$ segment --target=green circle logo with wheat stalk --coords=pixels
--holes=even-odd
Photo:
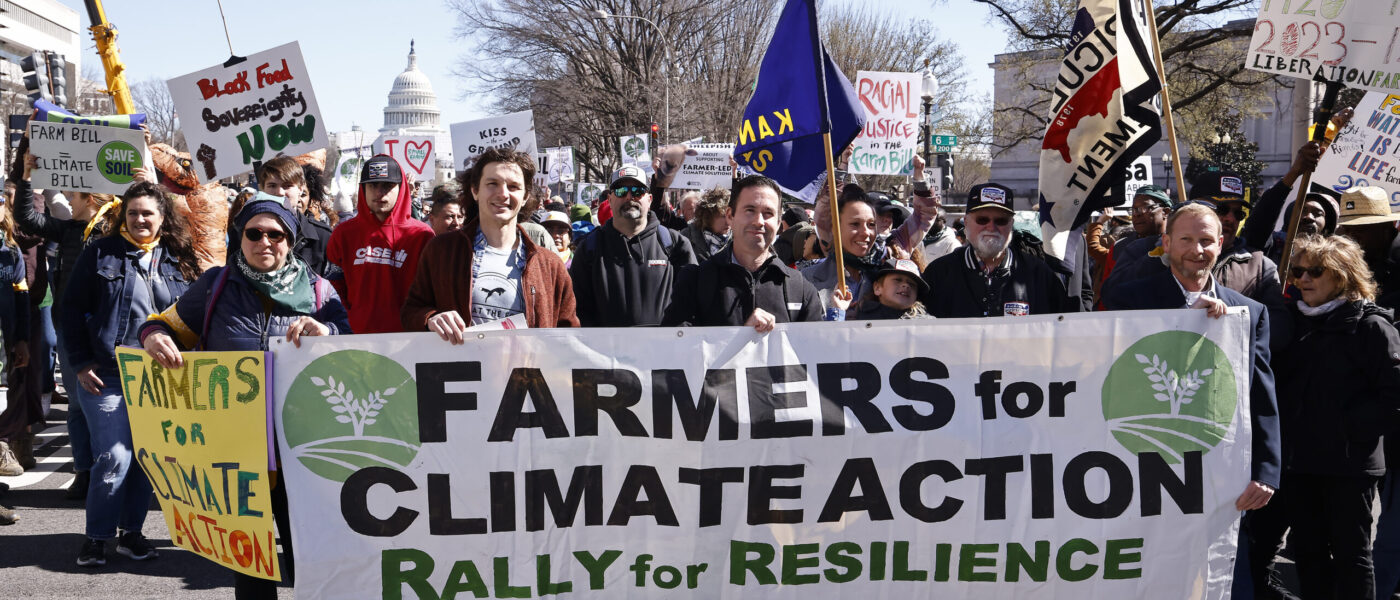
[[[329,354],[314,361],[297,376],[289,390],[281,418],[285,435],[296,459],[318,476],[340,483],[360,469],[373,466],[404,468],[417,456],[419,448],[416,384],[407,370],[395,361],[374,353],[355,350],[346,350]]]
[[[1226,354],[1219,346],[1199,334],[1180,331],[1169,331],[1148,336],[1131,345],[1112,365],[1102,388],[1103,412],[1114,438],[1131,453],[1156,452],[1170,463],[1179,463],[1186,452],[1196,451],[1207,453],[1223,440],[1233,419],[1238,399],[1235,374]]]

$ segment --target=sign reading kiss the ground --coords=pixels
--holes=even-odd
[[[28,126],[31,153],[36,157],[36,167],[30,177],[35,187],[92,193],[122,194],[134,181],[135,170],[149,164],[150,159],[143,132],[139,130],[72,123],[46,122],[31,120]]]
[[[945,321],[915,326],[897,322],[784,324],[764,336],[748,328],[529,330],[483,332],[454,347],[429,334],[304,338],[300,349],[274,343],[279,443],[294,529],[297,597],[540,597],[558,595],[640,598],[893,598],[1046,597],[1095,599],[1224,597],[1233,568],[1238,514],[1233,503],[1249,481],[1248,319],[1241,310],[1214,321],[1198,310]]]
[[[374,144],[374,154],[387,154],[397,160],[400,165],[410,173],[413,181],[432,181],[436,174],[435,162],[436,158],[435,139],[430,136],[381,136]]]

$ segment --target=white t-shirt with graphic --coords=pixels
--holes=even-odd
[[[490,246],[482,233],[478,232],[474,243],[472,278],[473,286],[471,313],[471,324],[476,325],[498,321],[524,312],[524,297],[519,293],[525,259],[523,250],[518,239],[513,249],[499,249]]]

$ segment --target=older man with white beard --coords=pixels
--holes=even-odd
[[[1061,281],[1041,259],[1011,249],[1014,193],[1011,189],[996,183],[975,185],[969,192],[965,222],[968,245],[932,262],[922,274],[929,288],[921,299],[930,313],[939,318],[1017,316],[1071,312],[1075,309]]]

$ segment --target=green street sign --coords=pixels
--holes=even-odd
[[[957,135],[932,135],[932,143],[935,147],[941,148],[936,151],[941,152],[951,151],[940,149],[946,147],[951,148],[959,145]]]
[[[952,153],[956,147],[955,145],[935,145],[933,152],[936,153]]]

